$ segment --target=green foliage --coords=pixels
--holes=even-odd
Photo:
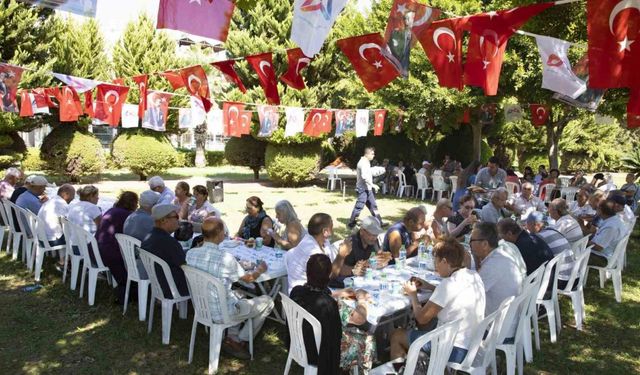
[[[5,146],[0,148],[0,168],[4,168],[15,165],[23,159],[27,151],[26,145],[23,140],[16,132],[13,132],[3,135],[9,139],[5,139]]]
[[[105,80],[109,80],[109,61],[105,52],[105,44],[96,19],[89,19],[85,22],[78,24],[72,17],[65,20],[57,20],[57,27],[59,31],[52,45],[53,53],[57,58],[52,68],[55,72],[73,75],[85,78]]]
[[[305,144],[284,146],[269,144],[266,149],[265,158],[265,162],[267,171],[271,180],[275,183],[282,186],[299,186],[314,179],[319,167],[321,152],[321,147],[319,142]]]
[[[640,149],[636,147],[631,150],[626,156],[622,158],[623,167],[625,168],[627,172],[634,173],[636,176],[636,178],[640,177]]]
[[[518,164],[519,168],[518,169],[522,172],[526,166],[530,166],[536,172],[539,165],[544,165],[548,167],[549,163],[546,153],[539,153],[537,154],[523,154]]]
[[[106,166],[106,160],[99,140],[94,136],[83,129],[74,125],[68,124],[63,124],[54,128],[44,139],[40,151],[41,157],[46,163],[46,169],[56,174],[67,177],[70,181],[77,182],[83,177],[93,175],[100,174]]]
[[[35,171],[41,171],[46,169],[46,163],[41,157],[40,153],[40,149],[35,147],[31,147],[27,149],[26,155],[21,164],[22,170]]]
[[[232,138],[226,143],[225,148],[224,156],[230,165],[243,166],[251,168],[254,172],[254,177],[258,180],[260,167],[265,165],[265,155],[266,143],[250,136],[243,136],[239,138]]]
[[[135,129],[137,130],[124,131],[120,133],[114,141],[112,147],[112,157],[114,162],[121,167],[129,169],[131,172],[139,176],[141,181],[146,180],[148,176],[160,174],[164,173],[168,169],[177,165],[179,159],[176,151],[163,133],[142,129]]]
[[[175,149],[178,153],[177,165],[175,166],[182,167],[195,167],[195,151],[188,149]],[[206,151],[205,154],[206,162],[206,166],[212,167],[215,166],[221,166],[227,164],[224,151]]]

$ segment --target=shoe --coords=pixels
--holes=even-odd
[[[245,349],[242,343],[236,342],[228,338],[225,338],[221,348],[225,353],[238,359],[245,360],[249,360],[250,356],[249,352]]]

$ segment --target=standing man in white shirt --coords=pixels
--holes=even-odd
[[[375,149],[372,147],[366,147],[363,155],[357,165],[357,174],[356,191],[358,196],[347,227],[351,230],[356,224],[356,220],[364,207],[366,206],[373,216],[377,218],[382,226],[387,226],[383,222],[377,206],[374,193],[379,189],[378,186],[373,183],[373,176],[370,162],[375,158]]]
[[[58,188],[57,195],[43,204],[38,213],[38,219],[44,226],[46,236],[50,246],[65,245],[65,240],[60,219],[62,217],[67,217],[69,208],[69,204],[75,197],[75,188],[69,184],[63,184]],[[62,251],[59,251],[60,261],[62,263],[64,259],[64,255]]]
[[[165,205],[172,204],[175,199],[175,193],[170,189],[166,186],[164,180],[159,176],[154,176],[149,179],[148,183],[150,190],[157,192],[161,195],[156,205]]]

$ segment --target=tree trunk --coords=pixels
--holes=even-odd
[[[482,122],[479,121],[474,123],[475,122],[469,123],[472,128],[473,136],[473,156],[474,160],[481,161],[481,153],[482,131]]]
[[[558,169],[558,144],[559,138],[554,130],[556,124],[550,123],[546,125],[546,134],[547,132],[546,142],[549,164],[549,169]]]
[[[252,171],[253,169],[254,175],[254,180],[259,180],[259,174],[260,168],[259,166],[257,167],[251,167]]]
[[[194,162],[195,166],[201,168],[206,166],[205,146],[206,142],[206,125],[207,124],[203,123],[194,128],[194,137],[196,145],[195,160]]]

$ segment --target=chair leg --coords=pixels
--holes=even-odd
[[[131,280],[128,276],[126,283],[125,291],[125,295],[123,307],[123,316],[125,315],[127,310],[129,299],[129,295]]]
[[[292,353],[290,348],[289,353],[286,363],[284,373],[284,375],[288,375],[289,372],[291,367],[292,361]]]
[[[604,286],[606,279],[606,274],[605,270],[601,269],[599,269],[600,288],[604,288]]]
[[[556,318],[555,316],[556,310],[554,305],[552,309],[551,307],[550,309],[545,307],[547,311],[547,317],[549,326],[550,336],[550,341],[554,344],[557,340],[556,323]],[[536,343],[537,345],[537,349],[540,350],[539,343],[539,338],[537,337]],[[536,330],[536,334],[538,333]]]
[[[538,317],[536,312],[532,317],[533,324],[534,336],[536,348],[539,352],[540,348],[540,339],[539,330]]]
[[[173,302],[165,301],[163,299],[162,304],[162,343],[168,346],[170,339],[170,333],[172,320]]]
[[[208,373],[212,374],[216,372],[218,368],[219,359],[220,351],[223,335],[223,330],[220,326],[216,326],[210,328],[210,337],[209,356],[209,360]]]
[[[35,257],[35,281],[38,282],[40,281],[41,272],[44,259],[44,251],[39,247],[41,246],[37,246],[35,256],[36,257],[32,256],[32,261]]]
[[[156,299],[154,294],[152,290],[151,297],[149,303],[149,312],[148,329],[148,333],[150,333],[152,328],[154,311],[155,301]]]
[[[521,341],[524,348],[525,358],[526,362],[531,363],[533,360],[532,338],[531,335],[531,321],[525,318],[525,327]]]
[[[555,307],[556,327],[557,334],[559,334],[562,328],[560,306],[559,302],[556,296],[555,304],[554,309]]]
[[[146,318],[148,294],[149,286],[149,282],[145,280],[139,280],[138,283],[138,301],[139,317],[139,321],[144,321]]]
[[[255,359],[254,358],[253,353],[254,355],[253,339],[254,341],[253,326],[253,319],[249,318],[251,319],[248,319],[247,324],[249,324],[249,351],[251,360]]]
[[[179,314],[179,318],[182,319],[187,319],[188,307],[188,301],[181,301],[183,302],[179,302],[177,306],[178,308]]]
[[[576,325],[576,329],[579,331],[582,331],[582,305],[578,293],[572,293],[571,296],[574,313],[574,317]]]
[[[70,283],[71,283],[70,287],[71,291],[76,289],[78,274],[80,270],[79,270],[81,258],[77,257],[71,257],[71,279]]]
[[[63,285],[66,281],[66,277],[68,269],[68,264],[70,256],[68,252],[65,252],[64,258],[64,262],[62,279]]]
[[[22,238],[22,234],[20,233],[16,233],[14,237],[12,253],[12,260],[15,261],[17,260],[20,246]]]
[[[192,330],[190,340],[188,362],[190,365],[192,361],[195,344],[195,340],[198,322],[194,316],[192,327]]]
[[[622,283],[621,276],[621,272],[619,269],[617,270],[612,271],[612,280],[614,289],[614,293],[616,301],[621,304]]]
[[[89,269],[88,286],[88,301],[90,306],[93,306],[95,301],[95,295],[96,291],[97,281],[98,272],[95,271],[91,269]]]
[[[83,267],[81,277],[80,293],[79,294],[80,298],[84,297],[83,296],[84,287],[86,276],[87,269],[87,265],[84,265],[83,263]]]

